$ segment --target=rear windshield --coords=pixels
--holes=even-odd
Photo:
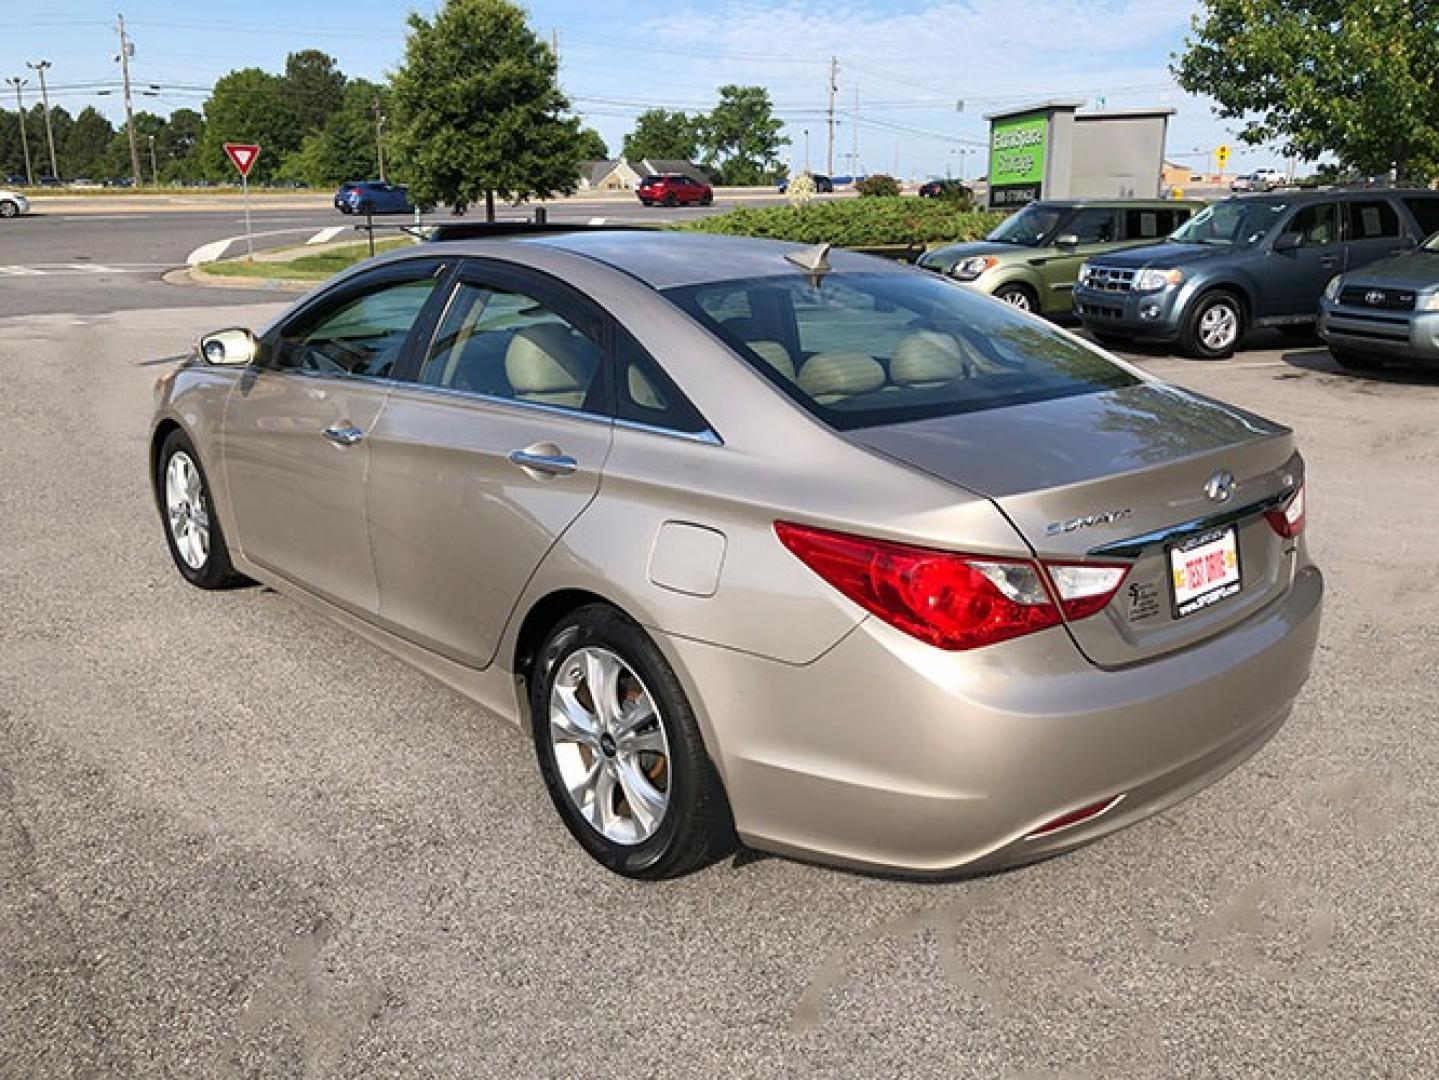
[[[817,280],[795,276],[726,281],[666,289],[664,295],[727,343],[765,377],[822,421],[842,430],[986,410],[1125,387],[1139,380],[1091,349],[1036,320],[957,283],[928,274],[893,273],[855,274],[831,273]]]

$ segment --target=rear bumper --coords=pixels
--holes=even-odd
[[[1425,365],[1439,366],[1439,312],[1363,310],[1339,306],[1326,301],[1322,306],[1318,327],[1320,335],[1325,342],[1341,348],[1383,359],[1401,359]]]
[[[1078,846],[1172,805],[1223,775],[1260,748],[1284,722],[1308,674],[1319,628],[1323,581],[1318,569],[1305,567],[1285,596],[1217,638],[1171,656],[1121,670],[1103,671],[1085,661],[1062,628],[970,653],[943,653],[869,618],[822,658],[804,666],[788,665],[687,640],[658,635],[702,713],[742,839],[753,846],[851,866],[934,876],[1021,864]],[[1099,817],[1036,838],[1037,829],[1061,815],[1117,796],[1124,798]]]
[[[1098,332],[1156,341],[1171,341],[1178,337],[1183,313],[1183,292],[1177,288],[1140,293],[1097,290],[1076,284],[1072,294],[1073,310],[1087,328]]]

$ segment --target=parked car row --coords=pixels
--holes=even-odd
[[[1092,257],[1085,265],[1074,290],[1074,310],[1088,330],[1105,343],[1138,340],[1177,344],[1186,355],[1206,359],[1230,356],[1248,329],[1270,327],[1296,334],[1313,334],[1327,288],[1336,304],[1345,285],[1367,280],[1364,269],[1389,258],[1414,253],[1428,236],[1439,230],[1439,191],[1394,189],[1246,195],[1223,199],[1194,216],[1163,243]],[[1381,322],[1338,319],[1332,330],[1346,335],[1335,357],[1342,363],[1360,355],[1373,356],[1397,333],[1397,321],[1412,322],[1422,288],[1401,287],[1426,267],[1430,292],[1439,286],[1439,271],[1428,249],[1395,269],[1394,285],[1375,285],[1372,307],[1384,311]],[[1378,267],[1375,281],[1385,281],[1386,268]]]

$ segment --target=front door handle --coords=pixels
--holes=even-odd
[[[364,431],[352,425],[334,425],[324,429],[321,434],[331,442],[342,447],[353,446],[362,440],[364,436]]]
[[[1321,267],[1328,269],[1333,268],[1338,265],[1339,259],[1336,257],[1333,256],[1321,258],[1320,263]]]
[[[507,456],[508,461],[523,469],[553,476],[563,476],[572,474],[578,469],[578,463],[575,458],[559,453],[541,453],[528,450],[513,450]]]

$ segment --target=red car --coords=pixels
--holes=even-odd
[[[709,206],[713,201],[713,190],[710,185],[683,174],[658,174],[646,177],[640,182],[637,192],[639,200],[646,206],[652,206],[658,203],[666,206],[687,205]]]

